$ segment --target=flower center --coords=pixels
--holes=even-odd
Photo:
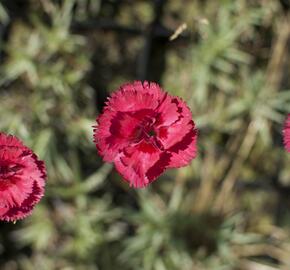
[[[156,133],[152,128],[150,131],[149,129],[148,135],[151,137],[156,135]]]

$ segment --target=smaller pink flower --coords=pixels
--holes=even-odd
[[[43,161],[38,160],[37,156],[27,147],[23,145],[21,141],[12,135],[7,135],[3,133],[0,133],[0,220],[9,221],[15,221],[30,215],[34,207],[40,200],[44,193],[44,189],[46,176],[46,169]]]
[[[166,169],[182,167],[188,165],[196,155],[197,130],[190,110],[184,101],[177,97],[169,95],[157,83],[136,81],[133,83],[122,85],[119,89],[110,96],[102,113],[97,119],[97,124],[94,130],[94,140],[99,153],[103,158],[104,161],[114,163],[116,169],[130,185],[136,188],[141,188],[146,186],[157,179]]]
[[[287,118],[284,125],[283,134],[283,139],[285,148],[287,152],[290,152],[290,114],[288,114]]]

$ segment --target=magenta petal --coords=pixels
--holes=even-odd
[[[184,137],[178,142],[169,148],[168,151],[171,155],[170,163],[168,167],[173,168],[185,166],[194,158],[196,157],[197,151],[196,143],[197,141],[197,130],[195,129],[193,124],[192,123],[192,127]]]
[[[107,108],[113,108],[114,111],[128,112],[133,111],[144,109],[151,109],[155,108],[158,104],[158,100],[154,99],[154,95],[152,93],[145,91],[143,91],[142,96],[135,88],[131,89],[133,88],[126,89],[129,87],[128,86],[124,86],[114,93],[107,103]]]
[[[158,161],[154,163],[154,165],[148,169],[147,173],[146,174],[149,180],[149,182],[151,182],[161,175],[170,164],[171,160],[171,153],[167,152],[163,152],[159,157]]]
[[[190,110],[184,102],[178,98],[174,98],[173,101],[177,106],[177,112],[178,118],[175,122],[168,126],[162,126],[158,129],[159,137],[165,148],[165,149],[169,149],[169,148],[177,143],[187,134],[193,129],[195,128],[192,119]]]
[[[119,149],[128,146],[128,140],[124,134],[122,134],[122,128],[126,123],[130,123],[133,119],[126,115],[122,112],[114,112],[107,110],[98,120],[98,125],[95,130],[94,137],[95,142],[98,146],[99,152],[103,157],[105,161],[112,162],[119,152]],[[127,131],[131,130],[132,126],[131,124],[131,128],[127,126]]]
[[[153,152],[142,152],[137,146],[129,147],[124,150],[115,161],[115,165],[118,172],[123,176],[126,181],[130,183],[130,185],[136,188],[142,188],[148,185],[152,181],[155,179],[149,178],[146,174],[149,169],[158,161],[161,153],[157,150]]]
[[[178,107],[177,105],[169,95],[167,95],[161,102],[159,106],[158,107],[157,112],[160,112],[158,120],[157,125],[168,126],[172,124],[178,120],[180,115],[178,111]]]

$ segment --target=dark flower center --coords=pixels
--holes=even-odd
[[[145,140],[145,141],[151,145],[152,145],[153,148],[158,149],[162,151],[164,150],[164,148],[160,141],[159,142],[158,134],[155,127],[156,125],[156,118],[152,117],[146,117],[144,121],[142,123],[137,130],[136,134],[138,134],[137,137],[138,138],[137,141]]]
[[[149,130],[148,135],[151,137],[156,135],[156,132],[153,130]]]
[[[155,119],[153,118],[147,117],[149,118],[145,118],[145,119],[141,125],[141,136],[146,139],[153,137],[157,135],[155,130],[154,127]]]

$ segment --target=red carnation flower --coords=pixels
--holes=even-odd
[[[288,151],[286,152],[290,152],[290,114],[288,114],[287,118],[284,125],[283,134],[284,136],[283,137],[285,149]]]
[[[46,173],[45,167],[43,161],[38,160],[37,156],[27,147],[22,144],[22,142],[13,136],[0,133],[0,220],[13,221],[24,218],[32,212],[33,208],[40,200],[44,193]]]
[[[158,84],[154,83],[136,81],[131,84],[126,84],[120,87],[108,100],[102,114],[98,117],[94,132],[94,140],[99,153],[106,162],[113,162],[118,172],[133,186],[137,188],[145,187],[154,180],[168,168],[172,168],[186,166],[196,155],[196,151],[197,131],[193,122],[191,112],[185,103],[180,98],[172,96],[162,90]]]

